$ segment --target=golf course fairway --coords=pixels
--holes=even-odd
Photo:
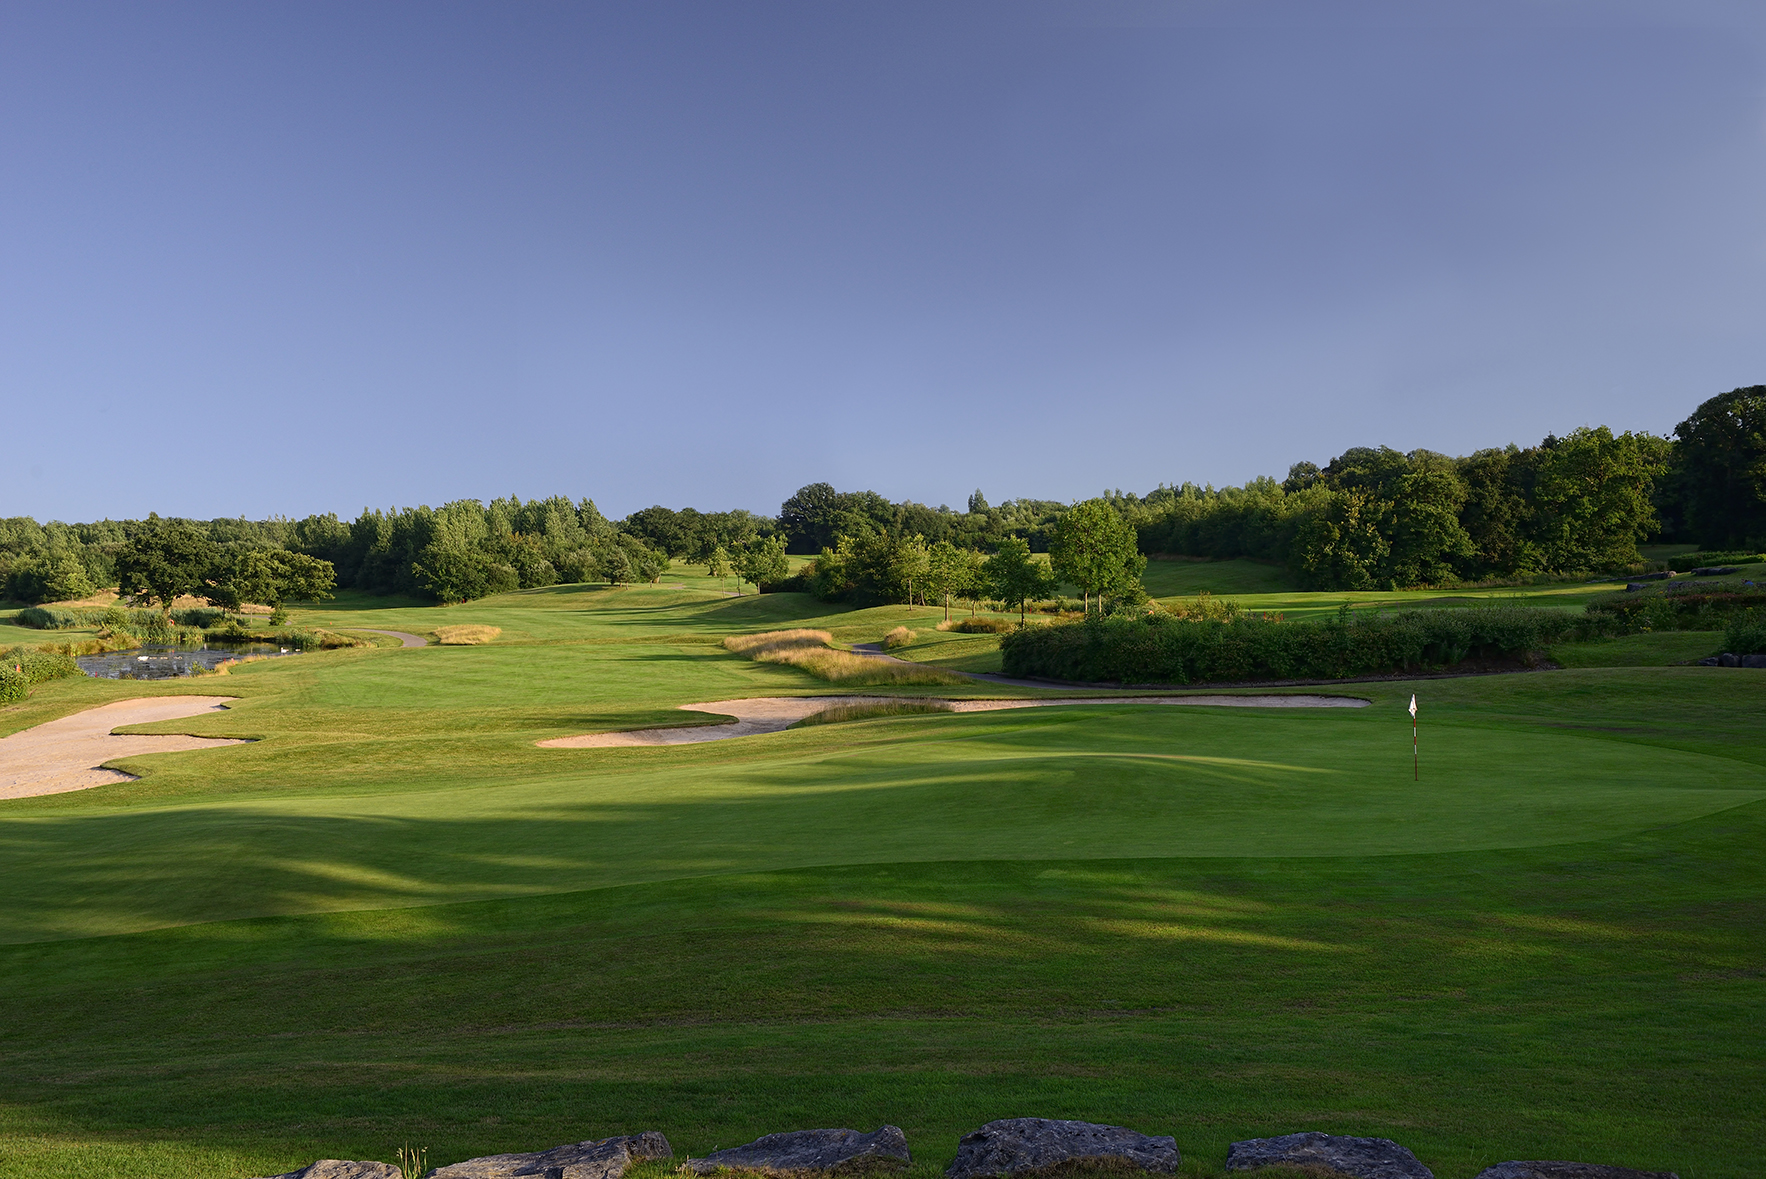
[[[561,586],[442,609],[357,596],[301,612],[309,623],[423,633],[445,621],[502,627],[489,646],[349,649],[240,664],[223,678],[149,683],[56,680],[0,714],[1,734],[129,696],[237,696],[227,711],[139,727],[250,743],[116,761],[139,780],[0,805],[0,1176],[235,1177],[276,1173],[321,1157],[390,1159],[399,1144],[423,1144],[432,1163],[656,1128],[693,1156],[784,1128],[903,1126],[925,1179],[942,1169],[963,1132],[1002,1116],[1079,1117],[1177,1137],[1187,1175],[1219,1175],[1231,1140],[1310,1129],[1396,1138],[1445,1179],[1510,1158],[1582,1158],[1711,1179],[1757,1173],[1745,1145],[1766,1130],[1766,672],[1647,664],[1298,689],[1366,698],[1369,707],[1291,710],[1113,705],[881,717],[693,745],[549,750],[537,740],[717,720],[677,710],[685,701],[830,693],[826,681],[724,651],[722,637],[780,626],[820,626],[847,643],[934,621],[900,606],[846,612],[792,593],[734,598],[687,573],[683,588]],[[866,695],[1028,697],[1053,692],[978,682],[851,690]],[[1421,771],[1413,779],[1409,698],[1421,706]]]

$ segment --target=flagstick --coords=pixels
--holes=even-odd
[[[1413,715],[1413,781],[1420,781],[1420,761],[1418,756],[1417,743],[1417,721]]]

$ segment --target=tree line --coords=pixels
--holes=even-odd
[[[454,601],[558,583],[655,581],[677,557],[770,589],[803,589],[830,599],[898,601],[987,596],[1021,606],[1067,584],[1085,599],[1133,604],[1139,597],[1139,563],[1149,554],[1282,562],[1310,589],[1343,589],[1424,585],[1620,569],[1639,561],[1637,545],[1652,538],[1729,549],[1766,547],[1766,385],[1709,398],[1666,438],[1596,427],[1456,458],[1430,451],[1356,446],[1322,466],[1296,462],[1282,481],[1264,477],[1238,487],[1161,486],[1145,496],[1113,492],[1078,505],[1024,498],[993,505],[977,490],[961,511],[812,483],[785,500],[777,516],[654,506],[610,522],[588,498],[460,500],[435,508],[366,509],[350,522],[331,514],[262,520],[49,522],[0,518],[0,586],[9,599],[33,602],[75,599],[122,582],[146,543],[198,543],[202,556],[174,559],[220,596],[314,583],[312,570],[271,554],[286,553],[327,564],[336,587]],[[815,557],[796,577],[787,577],[786,553]]]
[[[1144,498],[1116,494],[1111,501],[1136,528],[1142,552],[1215,558],[1249,557],[1286,564],[1309,589],[1357,589],[1611,571],[1639,562],[1638,545],[1649,540],[1695,543],[1716,551],[1766,548],[1766,386],[1755,386],[1712,397],[1676,427],[1672,438],[1586,427],[1523,449],[1513,445],[1454,458],[1422,449],[1404,453],[1387,448],[1352,448],[1323,466],[1297,462],[1282,482],[1266,477],[1235,488],[1162,487]]]

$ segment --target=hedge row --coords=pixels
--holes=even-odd
[[[1608,625],[1598,619],[1527,607],[1492,607],[1457,610],[1428,610],[1350,614],[1315,622],[1285,622],[1243,617],[1233,621],[1189,621],[1162,614],[1092,618],[1082,622],[1021,629],[1002,637],[1003,671],[1008,675],[1088,682],[1180,684],[1267,679],[1330,679],[1449,667],[1475,657],[1525,657],[1565,638],[1583,637]]]

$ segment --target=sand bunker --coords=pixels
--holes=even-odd
[[[219,710],[237,698],[220,696],[170,696],[142,698],[113,702],[0,738],[0,799],[46,795],[135,780],[133,775],[101,768],[104,762],[136,754],[190,750],[244,743],[236,739],[203,738],[186,735],[111,735],[115,727],[181,718]]]
[[[551,748],[595,748],[692,744],[781,731],[800,720],[831,707],[908,702],[919,698],[871,696],[819,696],[782,698],[768,697],[709,702],[681,705],[686,710],[736,716],[735,723],[688,727],[674,727],[565,737],[538,741],[539,746]],[[1366,707],[1368,701],[1356,698],[1312,695],[1271,695],[1239,696],[1211,696],[1002,699],[992,700],[925,700],[948,707],[952,712],[980,712],[1069,705],[1138,704],[1278,708]]]

